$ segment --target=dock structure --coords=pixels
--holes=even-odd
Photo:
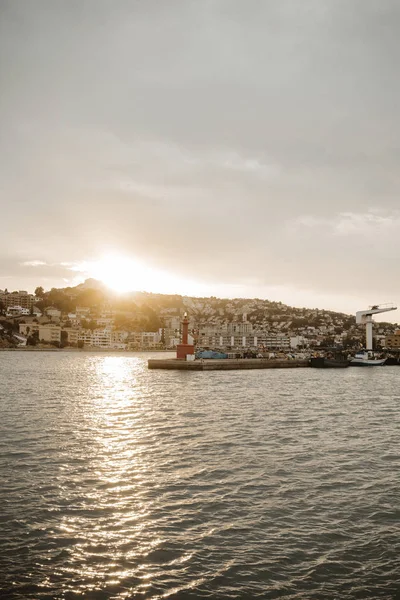
[[[266,369],[293,368],[302,368],[309,367],[311,363],[307,360],[289,359],[285,360],[273,359],[201,359],[188,361],[180,359],[148,359],[148,369],[180,370],[193,371],[237,370]]]

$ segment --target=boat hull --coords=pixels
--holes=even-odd
[[[330,359],[322,357],[310,358],[310,366],[314,368],[347,368],[349,365],[349,361],[345,360],[340,360]]]
[[[354,359],[350,361],[350,365],[348,366],[357,367],[367,367],[382,366],[385,364],[386,360],[387,359],[371,360]]]
[[[400,366],[400,358],[390,357],[386,359],[385,366]]]

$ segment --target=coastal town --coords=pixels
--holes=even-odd
[[[296,308],[277,302],[259,299],[236,299],[200,298],[139,292],[117,296],[96,280],[88,280],[78,286],[60,289],[54,288],[47,292],[40,286],[34,292],[0,290],[0,348],[73,348],[139,351],[174,350],[180,341],[183,313],[189,314],[189,332],[191,340],[197,348],[260,352],[298,352],[328,347],[337,347],[350,350],[362,347],[365,336],[364,328],[356,323],[354,316],[320,309]],[[396,323],[377,323],[374,332],[374,348],[396,349],[400,348],[400,332]]]

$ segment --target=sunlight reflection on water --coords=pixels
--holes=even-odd
[[[3,384],[0,390],[1,424],[0,451],[3,483],[0,493],[4,547],[0,557],[0,590],[4,598],[140,598],[257,597],[305,598],[390,598],[397,585],[395,574],[400,547],[395,525],[399,501],[397,471],[399,464],[398,371],[391,367],[372,374],[350,369],[342,373],[307,370],[193,373],[147,371],[144,355],[65,354],[0,355]]]

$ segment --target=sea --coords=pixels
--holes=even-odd
[[[69,352],[0,352],[0,599],[84,599],[276,599],[400,599],[400,367],[340,370],[298,369],[213,372],[148,371],[148,354]]]

